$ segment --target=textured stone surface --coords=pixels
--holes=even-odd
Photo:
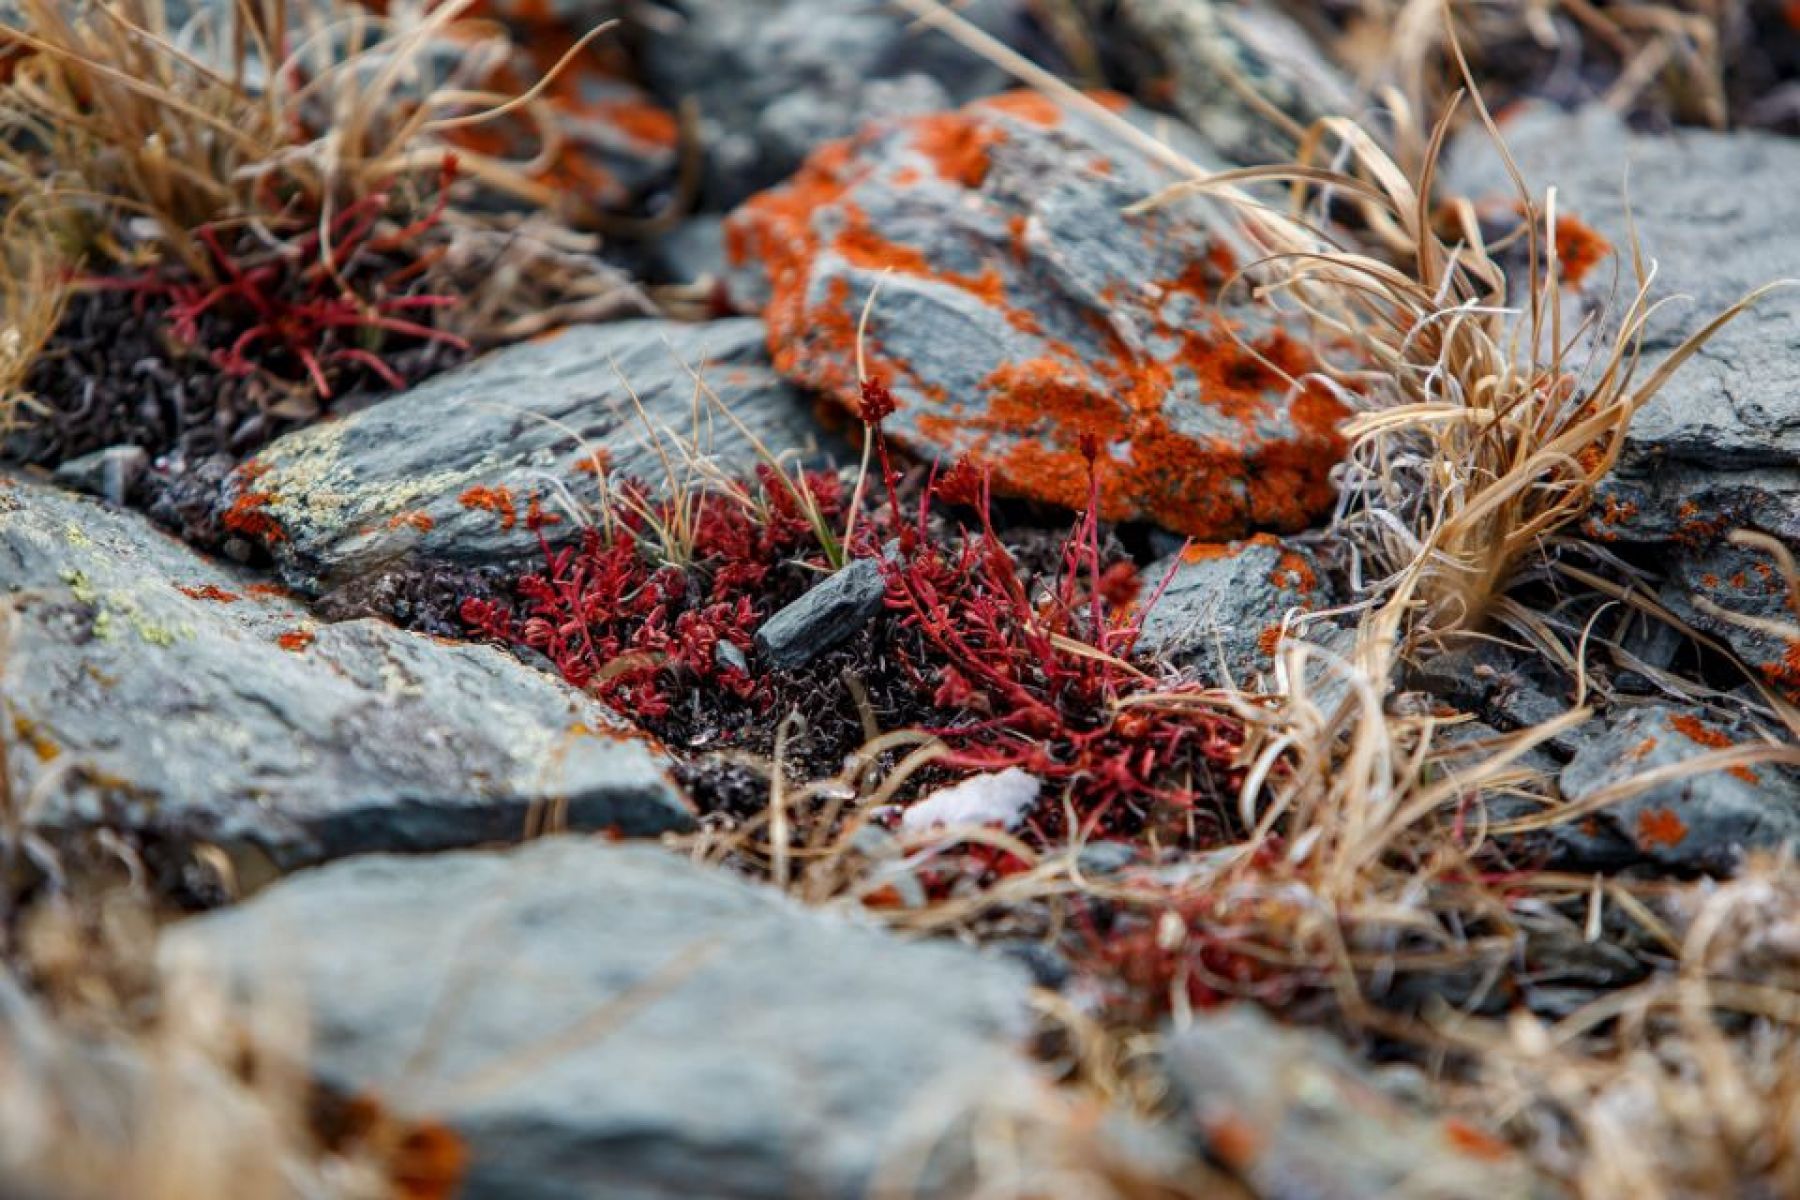
[[[990,1086],[1025,1070],[1011,1048],[1028,1026],[1024,973],[968,950],[941,944],[908,945],[837,915],[805,909],[766,889],[654,850],[564,837],[503,853],[457,853],[422,859],[364,857],[293,877],[238,908],[184,924],[164,941],[170,962],[200,954],[247,984],[276,978],[300,988],[312,1012],[315,1069],[330,1085],[374,1092],[399,1113],[442,1117],[469,1140],[469,1196],[561,1200],[600,1195],[615,1197],[858,1197],[916,1105],[948,1120],[973,1086]]]
[[[650,88],[669,104],[691,97],[698,106],[707,161],[706,205],[725,209],[752,192],[787,177],[817,144],[851,134],[867,120],[930,112],[1008,87],[1008,75],[939,32],[916,26],[905,11],[887,0],[674,0],[668,20],[643,22],[642,63]],[[1034,38],[1026,0],[977,0],[956,6],[959,15],[1002,40],[1040,54],[1044,46]]]
[[[756,632],[755,642],[758,653],[776,669],[793,669],[853,636],[882,610],[887,588],[878,559],[857,559],[807,591],[804,595],[770,617]]]
[[[1749,628],[1708,611],[1709,604],[1763,619],[1799,623],[1766,555],[1733,549],[1723,541],[1735,528],[1758,530],[1800,547],[1800,290],[1776,291],[1728,325],[1678,371],[1634,419],[1619,470],[1603,487],[1584,532],[1605,542],[1654,545],[1673,576],[1665,601],[1701,628],[1727,641],[1761,677],[1800,697],[1800,626],[1793,636]],[[1534,185],[1556,184],[1560,204],[1620,250],[1591,267],[1581,285],[1590,306],[1604,305],[1617,279],[1619,309],[1635,288],[1629,263],[1625,184],[1629,164],[1629,208],[1645,257],[1657,263],[1652,298],[1687,297],[1661,310],[1650,324],[1639,378],[1645,377],[1679,341],[1753,289],[1774,280],[1800,278],[1800,242],[1790,232],[1800,225],[1800,142],[1741,130],[1726,134],[1687,129],[1664,137],[1634,134],[1598,107],[1570,115],[1533,107],[1504,125],[1507,144]],[[1479,196],[1511,196],[1497,161],[1474,134],[1456,147],[1448,174],[1452,186]]]
[[[1196,1015],[1191,1024],[1167,1037],[1165,1066],[1196,1138],[1210,1155],[1244,1179],[1262,1200],[1387,1200],[1391,1198],[1482,1197],[1511,1200],[1557,1194],[1538,1181],[1501,1141],[1462,1123],[1428,1117],[1387,1092],[1337,1042],[1323,1034],[1283,1027],[1249,1004]]]
[[[13,795],[32,798],[28,824],[51,838],[105,826],[154,846],[180,850],[207,842],[281,869],[366,850],[426,850],[519,837],[533,809],[560,801],[572,826],[648,834],[688,824],[692,818],[659,753],[632,737],[605,708],[496,650],[410,635],[373,620],[317,625],[297,603],[245,573],[208,561],[132,515],[16,478],[0,477],[0,593],[14,621],[1,674]]]
[[[1082,0],[1096,27],[1103,52],[1113,59],[1115,72],[1143,100],[1169,106],[1229,158],[1246,164],[1284,160],[1291,151],[1291,139],[1244,95],[1247,90],[1303,125],[1326,116],[1354,113],[1354,91],[1340,70],[1323,54],[1300,25],[1264,0]]]
[[[312,592],[400,562],[429,560],[476,566],[536,560],[541,552],[529,519],[532,497],[560,523],[545,530],[553,538],[574,529],[563,498],[591,508],[600,494],[594,454],[613,481],[636,478],[655,491],[667,485],[670,463],[679,479],[692,476],[688,447],[730,473],[748,473],[758,460],[750,443],[696,388],[697,371],[739,421],[776,453],[789,453],[815,443],[816,430],[806,403],[768,367],[761,322],[738,319],[695,326],[662,320],[574,327],[546,339],[507,348],[354,415],[286,435],[237,472],[227,490],[227,528],[265,544],[290,585]]]
[[[1138,649],[1196,670],[1208,680],[1246,685],[1272,668],[1284,618],[1290,611],[1305,612],[1330,606],[1334,600],[1311,552],[1264,534],[1242,544],[1193,544],[1185,551],[1143,570],[1143,596],[1146,604],[1166,579],[1167,586],[1144,613]]]
[[[1706,771],[1639,790],[1597,812],[1596,819],[1630,841],[1642,858],[1670,869],[1730,873],[1746,851],[1800,844],[1800,779],[1767,764]],[[1748,733],[1705,717],[1660,706],[1628,710],[1610,719],[1604,731],[1579,750],[1560,776],[1561,791],[1568,802],[1579,803],[1604,789],[1660,767],[1681,763],[1752,740]]]
[[[882,123],[816,152],[792,182],[752,199],[728,221],[728,246],[738,266],[733,295],[765,306],[774,361],[781,372],[850,406],[858,395],[854,348],[858,321],[871,288],[881,285],[867,331],[868,368],[891,384],[900,406],[888,428],[906,446],[946,460],[969,455],[992,467],[999,490],[1073,507],[1086,504],[1085,434],[1099,439],[1103,513],[1110,519],[1148,518],[1202,537],[1229,538],[1256,526],[1296,529],[1331,503],[1327,472],[1339,453],[1336,401],[1312,388],[1294,390],[1270,362],[1295,377],[1312,367],[1304,348],[1246,305],[1211,309],[1230,264],[1208,227],[1217,217],[1199,200],[1132,217],[1120,210],[1173,180],[1122,136],[1033,94],[1011,93],[951,113]],[[1135,120],[1147,116],[1109,97]]]

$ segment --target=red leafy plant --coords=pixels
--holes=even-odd
[[[419,283],[444,247],[424,248],[442,216],[456,171],[455,156],[445,156],[435,206],[402,228],[380,231],[394,201],[386,191],[366,195],[327,220],[303,224],[286,238],[265,240],[250,234],[227,235],[216,225],[201,226],[195,234],[210,260],[211,277],[198,277],[184,268],[151,272],[134,279],[91,281],[93,286],[121,288],[163,302],[175,341],[186,348],[208,347],[212,364],[233,377],[259,376],[290,393],[307,392],[320,401],[334,397],[333,376],[358,368],[396,390],[407,382],[382,356],[397,348],[434,342],[467,353],[468,341],[430,323],[431,313],[455,306],[455,297],[418,292]]]
[[[702,688],[755,705],[768,703],[766,682],[753,667],[752,634],[783,600],[799,592],[794,582],[825,567],[815,529],[799,492],[828,520],[836,520],[845,506],[840,480],[828,472],[804,472],[795,479],[780,479],[774,466],[757,467],[755,503],[713,492],[651,501],[640,484],[619,482],[608,523],[583,529],[571,545],[553,546],[542,530],[551,519],[534,505],[525,522],[539,533],[545,568],[516,580],[513,601],[466,598],[460,609],[465,623],[482,635],[544,654],[566,680],[638,719],[653,722],[668,716],[686,688]],[[664,555],[656,531],[678,523],[691,524],[692,542],[677,562]]]
[[[894,646],[937,710],[953,716],[930,730],[949,747],[938,764],[958,772],[1023,768],[1047,785],[1032,825],[1037,835],[1141,830],[1147,822],[1169,819],[1186,832],[1205,819],[1200,802],[1219,795],[1234,776],[1242,730],[1230,716],[1159,701],[1192,686],[1169,683],[1132,662],[1144,609],[1132,605],[1138,575],[1130,562],[1105,562],[1098,511],[1101,446],[1089,435],[1082,442],[1089,469],[1089,503],[1063,546],[1059,568],[1047,582],[1029,579],[994,526],[989,476],[968,462],[958,463],[926,487],[910,527],[895,531],[901,552],[884,562],[888,608],[916,638],[896,638]],[[865,381],[861,416],[879,452],[893,523],[899,524],[897,484],[881,425],[893,402],[880,380]],[[978,526],[952,538],[933,537],[933,500],[974,512]],[[1079,820],[1080,830],[1063,829],[1063,804]]]

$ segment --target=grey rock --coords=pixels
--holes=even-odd
[[[727,222],[734,299],[764,309],[776,368],[852,411],[861,399],[856,337],[869,296],[880,287],[867,321],[866,366],[892,389],[898,407],[884,426],[895,442],[946,464],[964,457],[992,469],[995,491],[1074,508],[1087,507],[1088,447],[1097,452],[1101,514],[1109,520],[1149,520],[1198,537],[1220,541],[1260,527],[1299,530],[1334,502],[1328,474],[1341,452],[1338,402],[1316,389],[1293,386],[1312,360],[1267,307],[1222,294],[1235,229],[1208,203],[1194,197],[1139,214],[1120,211],[1178,179],[1174,168],[1100,117],[1017,91],[928,117],[876,122],[849,143],[816,153],[792,182],[748,200]],[[1204,163],[1216,162],[1192,134],[1174,131],[1171,139]],[[1122,120],[1153,124],[1159,119],[1115,95]]]
[[[909,1111],[948,1119],[972,1092],[1026,1072],[1012,1046],[1028,1028],[1026,979],[996,958],[945,944],[906,944],[835,914],[806,909],[773,891],[652,849],[557,837],[508,852],[352,859],[288,879],[241,906],[186,923],[165,937],[165,961],[216,963],[246,988],[273,979],[291,982],[310,1003],[314,1069],[329,1087],[373,1093],[395,1112],[446,1120],[470,1145],[467,1194],[506,1200],[820,1197],[862,1197],[875,1167],[895,1152]]]
[[[1166,579],[1167,585],[1143,613],[1139,650],[1196,670],[1205,679],[1244,685],[1274,669],[1273,650],[1286,615],[1327,607],[1334,603],[1318,562],[1309,549],[1268,537],[1222,546],[1195,545],[1184,558],[1178,555],[1146,567],[1141,581],[1146,604]]]
[[[141,446],[121,445],[109,447],[64,462],[56,468],[55,477],[59,483],[104,499],[115,505],[122,505],[149,465],[149,453]]]
[[[1787,666],[1788,642],[1708,614],[1707,603],[1749,609],[1749,615],[1796,620],[1763,574],[1748,588],[1718,585],[1745,570],[1766,573],[1770,566],[1723,543],[1735,528],[1757,530],[1800,547],[1800,291],[1776,291],[1723,328],[1638,413],[1627,436],[1619,468],[1602,486],[1584,532],[1596,540],[1655,547],[1674,584],[1664,600],[1728,642],[1766,679],[1799,696],[1800,674]],[[1529,183],[1557,186],[1559,212],[1572,213],[1611,242],[1615,253],[1588,272],[1580,299],[1613,323],[1637,286],[1629,264],[1626,182],[1629,166],[1629,209],[1645,258],[1657,267],[1651,298],[1687,297],[1661,310],[1651,321],[1637,378],[1646,378],[1682,340],[1757,286],[1800,276],[1800,243],[1787,232],[1800,224],[1800,142],[1742,130],[1728,134],[1689,129],[1661,137],[1632,133],[1612,114],[1595,107],[1569,115],[1536,106],[1509,120],[1502,130]],[[1457,143],[1446,172],[1450,187],[1481,199],[1512,196],[1494,151],[1474,132]]]
[[[847,136],[868,120],[933,111],[1008,87],[1008,75],[939,32],[918,26],[904,10],[886,0],[672,0],[673,20],[645,24],[642,63],[648,86],[669,105],[691,97],[700,109],[702,139],[707,151],[705,204],[721,210],[791,174],[804,156],[822,142]],[[1021,0],[979,0],[957,6],[958,14],[1003,41],[1030,48],[1029,5]]]
[[[1557,187],[1559,212],[1573,215],[1608,239],[1615,253],[1590,270],[1582,287],[1597,298],[1620,289],[1615,308],[1622,308],[1636,287],[1630,267],[1628,209],[1646,259],[1658,267],[1651,297],[1691,297],[1664,309],[1650,324],[1638,377],[1645,378],[1679,342],[1754,288],[1779,279],[1800,278],[1800,244],[1783,235],[1800,221],[1800,142],[1745,130],[1724,134],[1688,128],[1668,135],[1637,134],[1599,105],[1569,115],[1537,105],[1508,120],[1501,131],[1529,184]],[[1716,473],[1794,467],[1800,460],[1800,292],[1778,292],[1728,325],[1639,412],[1628,434],[1624,466],[1628,475],[1652,475],[1672,467],[1700,467]],[[1458,140],[1446,169],[1447,186],[1457,192],[1486,200],[1512,199],[1514,193],[1490,144],[1478,129]]]
[[[768,619],[755,634],[756,651],[773,667],[783,670],[795,669],[852,637],[882,611],[887,586],[879,558],[862,558],[852,561]]]
[[[695,477],[688,455],[703,457],[728,474],[748,474],[759,460],[751,442],[696,390],[696,371],[749,432],[778,455],[817,447],[819,433],[804,400],[769,370],[761,322],[737,318],[698,326],[650,319],[570,328],[550,338],[509,347],[343,419],[318,424],[280,438],[234,476],[225,501],[255,524],[287,583],[310,594],[399,563],[429,561],[476,567],[540,561],[539,540],[526,519],[532,495],[560,522],[544,530],[555,541],[577,528],[568,501],[591,514],[601,495],[595,453],[613,482],[636,478],[654,491],[666,489],[671,469],[680,480]]]
[[[1775,766],[1761,764],[1694,774],[1633,792],[1598,811],[1597,819],[1631,843],[1640,858],[1668,869],[1730,874],[1748,851],[1800,844],[1800,780]],[[1610,717],[1603,732],[1581,749],[1563,771],[1559,782],[1565,799],[1576,804],[1655,768],[1687,762],[1752,739],[1748,731],[1663,705],[1629,709]]]
[[[1292,151],[1291,139],[1243,95],[1246,89],[1303,126],[1323,117],[1353,113],[1356,93],[1350,82],[1297,22],[1266,0],[1082,0],[1093,15],[1102,47],[1140,99],[1164,101],[1221,153],[1239,163],[1283,161]]]
[[[1340,1043],[1322,1033],[1282,1027],[1259,1009],[1244,1003],[1195,1015],[1192,1024],[1166,1036],[1164,1062],[1187,1125],[1202,1146],[1244,1179],[1263,1200],[1439,1200],[1446,1197],[1486,1197],[1490,1200],[1512,1200],[1556,1194],[1501,1144],[1473,1146],[1454,1136],[1448,1122],[1424,1114],[1388,1092],[1373,1073],[1358,1065]]]
[[[410,635],[371,619],[318,625],[299,604],[243,571],[209,561],[131,514],[24,480],[0,476],[0,596],[12,623],[0,683],[8,702],[8,755],[13,795],[31,798],[26,827],[52,842],[104,826],[159,850],[185,851],[203,842],[221,847],[247,871],[282,870],[368,849],[426,850],[518,838],[534,812],[563,804],[571,827],[652,834],[692,823],[691,809],[666,774],[667,762],[600,704],[497,650]]]

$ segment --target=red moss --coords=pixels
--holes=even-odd
[[[512,493],[505,487],[472,486],[459,496],[459,504],[466,509],[476,509],[494,513],[499,516],[502,530],[512,530],[517,522],[517,514]]]
[[[177,585],[177,590],[193,599],[212,601],[227,604],[236,602],[241,598],[236,594],[225,590],[213,584],[203,585]]]
[[[1636,839],[1641,848],[1671,848],[1679,845],[1687,837],[1688,827],[1672,810],[1660,808],[1647,808],[1638,814],[1636,822]]]

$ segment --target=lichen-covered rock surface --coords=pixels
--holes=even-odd
[[[1617,472],[1603,485],[1583,532],[1603,542],[1654,547],[1671,572],[1663,600],[1697,627],[1726,641],[1768,684],[1800,697],[1800,622],[1777,564],[1768,553],[1727,544],[1731,532],[1746,528],[1800,546],[1800,293],[1790,288],[1773,292],[1725,326],[1676,372],[1631,422]],[[1655,265],[1650,300],[1678,298],[1655,313],[1647,328],[1637,378],[1646,380],[1682,340],[1755,289],[1776,280],[1800,279],[1800,242],[1789,233],[1800,224],[1800,141],[1768,134],[1687,129],[1666,136],[1635,133],[1598,106],[1568,115],[1540,105],[1516,115],[1501,127],[1509,150],[1534,186],[1556,183],[1560,213],[1559,250],[1580,268],[1569,272],[1589,310],[1609,316],[1599,335],[1609,335],[1638,285],[1630,262],[1633,225],[1646,263]],[[1446,175],[1452,187],[1501,207],[1511,202],[1512,187],[1484,135],[1474,130],[1456,146]],[[1732,620],[1718,609],[1763,621],[1760,626]]]
[[[1030,93],[1010,93],[951,112],[882,123],[816,152],[792,181],[748,201],[727,223],[736,294],[763,307],[776,369],[848,407],[858,402],[856,331],[874,289],[865,345],[867,370],[890,384],[899,403],[888,430],[902,445],[940,461],[968,458],[992,469],[995,486],[1005,493],[1076,508],[1085,505],[1088,473],[1083,446],[1098,442],[1102,514],[1112,520],[1149,519],[1181,532],[1220,540],[1257,528],[1297,529],[1328,508],[1342,406],[1321,389],[1296,382],[1313,364],[1307,351],[1263,311],[1221,294],[1234,269],[1223,224],[1203,200],[1186,200],[1138,214],[1120,212],[1177,178],[1119,131]],[[1149,118],[1114,96],[1098,101],[1140,124]],[[1182,144],[1190,159],[1205,154],[1189,137]]]
[[[603,478],[638,481],[654,493],[697,476],[699,458],[731,476],[748,475],[759,461],[752,438],[788,455],[820,445],[809,404],[769,368],[760,321],[735,319],[700,325],[645,320],[576,327],[534,342],[509,347],[344,419],[313,426],[279,439],[232,477],[224,501],[223,530],[266,548],[291,586],[311,593],[399,563],[440,562],[468,566],[514,564],[539,558],[540,544],[535,512],[551,522],[542,531],[557,541],[578,526],[568,500],[592,513]]]
[[[493,648],[428,639],[370,619],[322,625],[285,593],[248,573],[207,560],[134,515],[15,477],[0,477],[0,596],[12,623],[0,677],[12,795],[31,798],[25,825],[50,842],[104,828],[177,857],[203,844],[218,846],[246,873],[280,870],[369,850],[422,851],[520,838],[534,813],[555,805],[573,827],[648,835],[691,824],[692,816],[661,755],[598,703]]]
[[[1246,542],[1233,544],[1193,543],[1174,556],[1143,569],[1143,609],[1138,651],[1195,670],[1216,683],[1246,686],[1272,669],[1287,618],[1331,606],[1330,586],[1315,555],[1305,547],[1287,544],[1270,535],[1260,535]]]
[[[183,925],[164,946],[166,963],[211,963],[248,988],[280,981],[308,1000],[317,1073],[335,1089],[379,1094],[395,1110],[444,1119],[468,1141],[467,1195],[538,1200],[601,1196],[632,1200],[691,1195],[769,1200],[863,1196],[880,1165],[918,1155],[907,1130],[952,1131],[957,1108],[1030,1071],[1014,1046],[1029,1028],[1025,974],[973,950],[942,944],[909,945],[836,914],[807,910],[776,892],[653,849],[558,837],[505,853],[455,853],[420,859],[369,856],[296,876],[238,908]]]

